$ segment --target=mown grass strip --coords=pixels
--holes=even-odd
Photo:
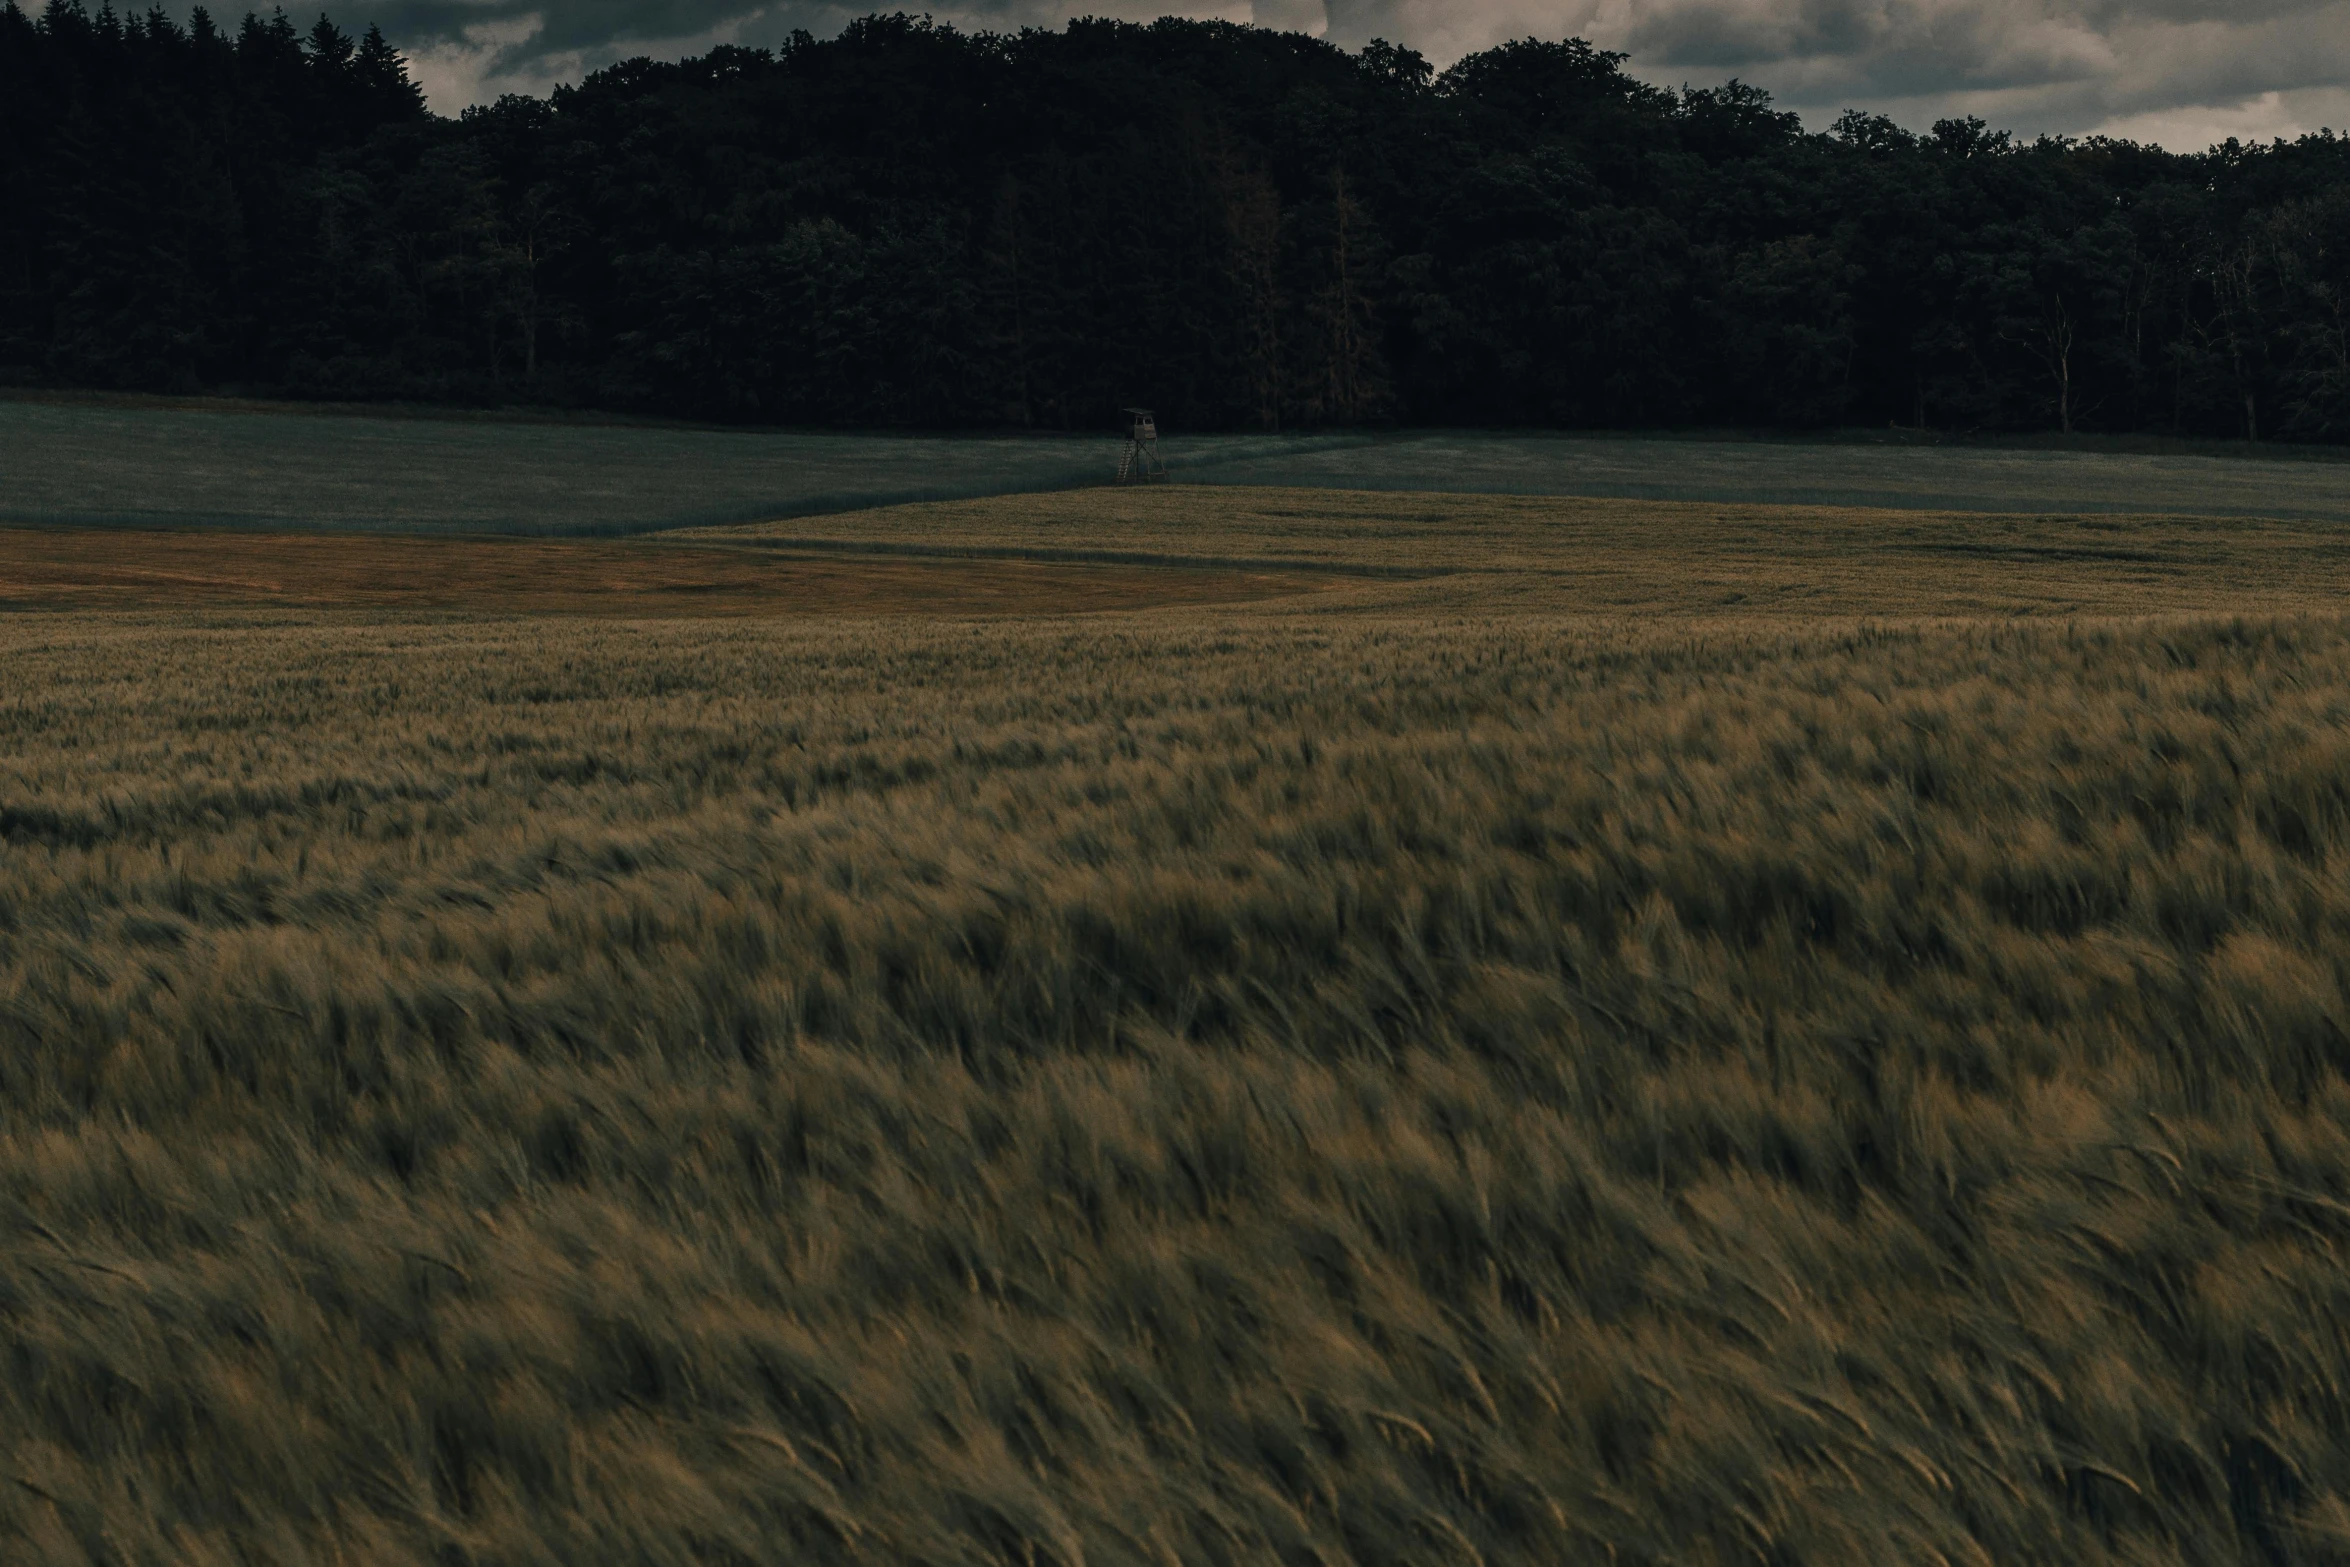
[[[1399,580],[1416,580],[1451,575],[1454,568],[1400,566],[1375,562],[1351,562],[1282,555],[1208,555],[1098,548],[968,544],[928,544],[898,540],[762,534],[723,539],[700,537],[675,542],[678,547],[726,548],[790,554],[902,557],[947,560],[1023,560],[1050,563],[1106,565],[1203,570],[1266,570]]]

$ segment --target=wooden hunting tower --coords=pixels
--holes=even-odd
[[[1130,436],[1121,458],[1118,473],[1118,482],[1142,482],[1166,477],[1166,469],[1158,453],[1156,424],[1152,411],[1144,408],[1129,408],[1123,411],[1132,416]]]

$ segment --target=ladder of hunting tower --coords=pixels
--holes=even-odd
[[[1124,409],[1133,419],[1129,438],[1119,464],[1118,481],[1123,483],[1165,478],[1166,469],[1158,453],[1155,419],[1151,410],[1142,408]]]

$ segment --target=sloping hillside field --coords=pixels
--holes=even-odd
[[[2260,457],[2121,449],[1898,445],[1851,442],[1639,438],[1413,431],[1355,446],[1330,444],[1271,454],[1238,451],[1190,466],[1183,476],[1207,483],[1395,491],[1435,491],[1989,512],[2171,513],[2350,521],[2350,467],[2338,449],[2272,448]]]
[[[649,548],[605,541],[172,531],[0,528],[0,610],[144,611],[273,608],[633,616],[1031,615],[1221,602],[1321,590],[1342,574],[1306,570],[992,559],[974,561],[703,547]]]
[[[60,403],[0,399],[0,524],[591,536],[811,514],[911,500],[1027,492],[1101,482],[1116,473],[1120,444],[1106,435],[975,438],[804,434],[480,416],[388,416],[380,411],[323,412],[298,406],[114,400]],[[1266,455],[1329,442],[1246,436],[1166,443],[1176,461]]]
[[[599,536],[818,515],[898,503],[1054,491],[1101,484],[1116,474],[1121,444],[1114,432],[978,437],[790,433],[493,416],[391,416],[379,410],[118,399],[59,403],[0,396],[0,524]],[[1171,474],[1181,481],[1229,486],[1546,496],[1965,512],[2159,513],[2350,522],[2350,464],[2334,453],[2279,447],[2258,458],[2104,449],[2045,449],[1408,431],[1377,435],[1171,435],[1160,444]]]
[[[344,1563],[2320,1563],[2350,1543],[2350,567],[2329,527],[2036,511],[2014,516],[1178,487],[957,502],[630,543],[417,542],[26,531],[1,534],[0,1030],[0,1561]]]

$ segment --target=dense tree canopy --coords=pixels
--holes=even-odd
[[[573,87],[435,118],[383,37],[248,15],[233,29],[53,0],[36,20],[7,0],[0,45],[0,379],[28,384],[588,405],[749,422],[1090,427],[1143,400],[1184,429],[1404,422],[1597,426],[1900,424],[1946,430],[2113,430],[2339,441],[2350,434],[2350,140],[2328,135],[2186,156],[2104,139],[2019,142],[1970,119],[1917,135],[1861,113],[1813,135],[1749,85],[1658,90],[1584,43],[1513,42],[1435,74],[1417,54],[1377,42],[1356,55],[1311,38],[1217,23],[1076,21],[1062,31],[977,36],[892,15],[769,51],[727,47],[682,63],[624,62]]]

